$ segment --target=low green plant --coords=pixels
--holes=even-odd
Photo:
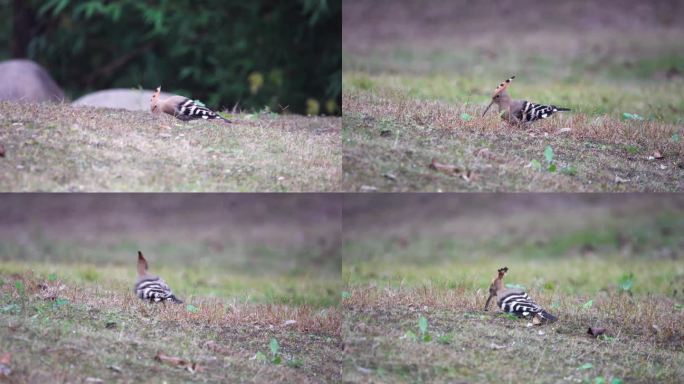
[[[294,358],[286,361],[286,366],[293,368],[301,368],[303,365],[303,360],[298,358]]]
[[[428,319],[421,315],[419,319],[419,323],[418,325],[421,337],[421,341],[428,342],[432,340],[432,338],[428,331]]]
[[[15,282],[15,287],[20,296],[22,296],[23,297],[25,293],[25,290],[23,282],[20,280],[19,280]]]
[[[631,296],[635,277],[633,273],[631,272],[628,274],[626,273],[621,276],[618,282],[618,286],[621,292],[626,292],[630,294]]]
[[[544,156],[548,166],[547,169],[550,172],[555,172],[556,170],[556,165],[554,162],[554,154],[553,150],[551,146],[547,146],[544,152]]]
[[[447,345],[452,343],[454,339],[454,333],[452,332],[448,332],[448,333],[437,336],[436,341],[441,344]]]
[[[274,338],[271,338],[269,343],[269,347],[271,354],[271,361],[272,363],[277,365],[281,363],[282,359],[279,352],[279,345],[278,341]]]

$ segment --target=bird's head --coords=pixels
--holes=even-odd
[[[158,108],[159,99],[161,90],[161,86],[159,86],[152,95],[150,101],[150,109],[152,113],[157,112]]]
[[[503,279],[508,270],[507,266],[502,268],[498,269],[498,275],[493,279],[491,284],[490,287],[490,294],[496,294],[498,291],[503,289]]]
[[[492,97],[492,100],[483,113],[482,118],[486,114],[490,107],[495,103],[500,106],[503,105],[507,105],[511,100],[510,96],[506,92],[506,88],[510,85],[511,81],[515,78],[515,74],[497,86]]]
[[[141,277],[146,275],[147,274],[148,266],[147,262],[143,255],[141,251],[138,251],[138,268],[137,266],[138,271],[138,275]]]
[[[498,269],[498,278],[501,279],[504,277],[508,270],[507,266],[502,268]]]
[[[486,302],[484,309],[486,312],[488,309],[488,307],[491,300],[498,295],[498,292],[502,291],[504,288],[503,282],[503,278],[508,270],[507,266],[502,268],[498,269],[498,274],[492,281],[489,288],[489,296]]]

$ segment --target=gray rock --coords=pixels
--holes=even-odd
[[[63,101],[65,97],[63,92],[43,67],[36,63],[30,60],[17,59],[0,62],[0,100],[7,100],[21,102],[59,102]]]
[[[114,89],[103,90],[85,95],[74,101],[71,105],[82,106],[88,106],[104,108],[113,108],[137,111],[141,110],[148,111],[150,107],[150,99],[153,91],[147,90]],[[171,94],[161,92],[162,99],[172,96]]]

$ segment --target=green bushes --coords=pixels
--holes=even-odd
[[[98,0],[82,1],[58,0],[40,1],[34,0],[24,4],[29,18],[15,18],[14,56],[25,55],[47,67],[54,78],[72,98],[97,89],[142,87],[149,89],[161,84],[164,91],[184,94],[201,100],[215,108],[231,108],[237,105],[240,109],[283,111],[314,114],[340,114],[341,100],[341,0],[255,1],[205,1],[200,4],[189,0],[142,2],[134,0]],[[6,6],[0,17],[3,23],[11,21],[12,16]],[[0,29],[0,34],[9,35],[11,28]],[[15,45],[28,40],[25,47]],[[9,52],[0,51],[0,55],[9,56]]]

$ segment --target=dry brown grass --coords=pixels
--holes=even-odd
[[[560,113],[549,119],[542,120],[525,127],[520,127],[504,123],[495,113],[490,113],[483,118],[479,118],[484,110],[484,106],[474,105],[451,105],[438,100],[417,100],[408,98],[401,92],[385,91],[381,90],[370,93],[354,92],[344,92],[343,97],[345,109],[353,113],[359,114],[370,121],[384,119],[408,125],[415,125],[445,131],[490,134],[495,134],[503,136],[522,134],[569,137],[579,142],[592,141],[609,144],[640,145],[646,153],[660,150],[662,155],[671,160],[684,162],[684,140],[676,143],[669,139],[679,130],[676,125],[653,121],[622,121],[605,116],[594,117],[579,113],[565,115]],[[475,118],[469,121],[462,121],[461,113],[467,113]],[[559,132],[562,127],[573,127],[567,132]]]
[[[312,308],[227,302],[216,298],[192,298],[182,305],[152,304],[140,301],[132,292],[114,292],[95,286],[77,286],[57,280],[49,281],[28,273],[2,276],[1,289],[3,318],[0,335],[11,343],[3,350],[12,353],[12,380],[19,382],[43,382],[55,379],[72,382],[90,377],[111,381],[139,382],[148,380],[230,382],[327,382],[339,380],[341,312],[335,307],[316,310]],[[281,364],[254,360],[257,351],[270,356],[268,344],[271,338],[276,338],[280,344]],[[159,353],[180,358],[200,366],[196,371],[154,360]],[[19,280],[24,288],[16,286]],[[40,364],[35,363],[40,355]]]
[[[448,290],[426,287],[384,287],[371,285],[350,287],[350,297],[344,300],[345,318],[343,325],[343,337],[346,347],[343,376],[344,380],[356,382],[491,382],[498,381],[525,382],[593,382],[600,376],[607,382],[617,378],[625,382],[676,382],[682,373],[682,351],[684,347],[683,312],[673,310],[674,300],[663,296],[631,297],[625,294],[602,294],[596,297],[591,308],[582,308],[587,297],[550,295],[531,290],[530,295],[547,308],[556,303],[550,311],[559,317],[559,321],[549,325],[527,328],[526,321],[505,316],[498,311],[483,312],[486,291]],[[432,337],[430,342],[411,341],[406,335],[409,330],[418,335],[418,320],[423,315],[429,322],[428,331]],[[609,336],[594,339],[587,334],[587,328],[596,326],[605,327]],[[579,368],[588,363],[590,368]]]
[[[250,325],[272,329],[284,328],[305,333],[309,332],[338,337],[341,317],[337,308],[333,307],[319,310],[315,310],[307,306],[295,307],[271,304],[261,304],[231,303],[218,298],[202,297],[192,298],[191,302],[196,308],[196,312],[189,312],[184,305],[152,305],[139,299],[129,292],[114,292],[96,289],[96,295],[88,288],[65,284],[58,280],[53,282],[45,281],[34,277],[16,276],[24,282],[27,293],[37,295],[44,299],[53,300],[57,297],[65,298],[90,308],[99,308],[103,301],[116,308],[125,308],[129,311],[148,316],[155,316],[158,321],[169,322],[186,327],[205,325],[217,326]],[[19,295],[16,288],[10,287],[10,294],[17,299]],[[295,324],[285,324],[289,320],[295,320]]]
[[[21,104],[2,102],[0,108],[0,144],[4,145],[6,154],[0,163],[0,191],[217,191],[222,192],[267,191],[272,192],[295,191],[330,191],[339,189],[340,159],[339,118],[266,115],[238,115],[233,124],[198,121],[183,123],[169,116],[161,116],[158,120],[148,113],[52,104]]]
[[[559,307],[549,311],[562,315],[565,327],[572,328],[576,336],[582,336],[590,325],[600,324],[610,329],[627,333],[632,337],[639,337],[645,342],[656,342],[662,345],[669,345],[680,351],[684,347],[684,329],[680,326],[684,321],[684,312],[675,310],[676,299],[658,295],[649,297],[633,297],[627,294],[607,293],[598,295],[593,299],[593,305],[587,310],[582,309],[582,305],[588,301],[589,297],[571,297],[531,290],[529,294],[538,302],[547,308],[555,301]],[[473,292],[461,287],[449,290],[429,286],[417,287],[379,287],[371,285],[350,288],[351,297],[342,301],[346,310],[361,310],[366,311],[374,309],[383,311],[403,309],[408,313],[426,310],[445,310],[456,313],[469,313],[482,312],[488,295],[484,289]],[[495,305],[491,305],[490,310],[496,310]]]
[[[480,190],[512,191],[675,191],[684,189],[684,141],[675,142],[670,138],[679,130],[677,126],[656,121],[626,122],[605,116],[593,117],[579,113],[558,116],[523,128],[510,126],[502,122],[495,113],[480,119],[482,106],[449,105],[441,101],[412,99],[398,91],[364,91],[344,90],[343,98],[345,113],[343,170],[343,188],[359,191],[364,185],[384,191]],[[435,172],[427,168],[431,158],[474,173],[468,180]],[[554,160],[559,170],[554,173],[534,169],[530,166],[532,159],[544,163],[543,153],[546,146],[554,148]],[[561,172],[566,167],[575,169],[574,174],[568,175]],[[473,116],[472,120],[462,121],[462,112]],[[659,159],[649,159],[656,151],[663,156]],[[616,176],[630,181],[617,183]]]
[[[675,22],[684,11],[677,3],[602,2],[596,1],[536,3],[532,1],[430,1],[429,5],[413,0],[389,2],[351,0],[343,6],[343,189],[358,191],[641,191],[684,191],[684,161],[682,119],[684,111],[682,37],[684,30]],[[571,108],[572,112],[562,113],[523,129],[504,125],[494,112],[483,118],[479,117],[496,84],[514,74],[518,76],[510,91],[510,97]],[[453,165],[462,173],[447,175],[425,169],[434,157],[440,164]],[[553,147],[556,172],[547,172],[543,153],[547,146]],[[631,121],[629,114],[638,114],[642,120]]]

